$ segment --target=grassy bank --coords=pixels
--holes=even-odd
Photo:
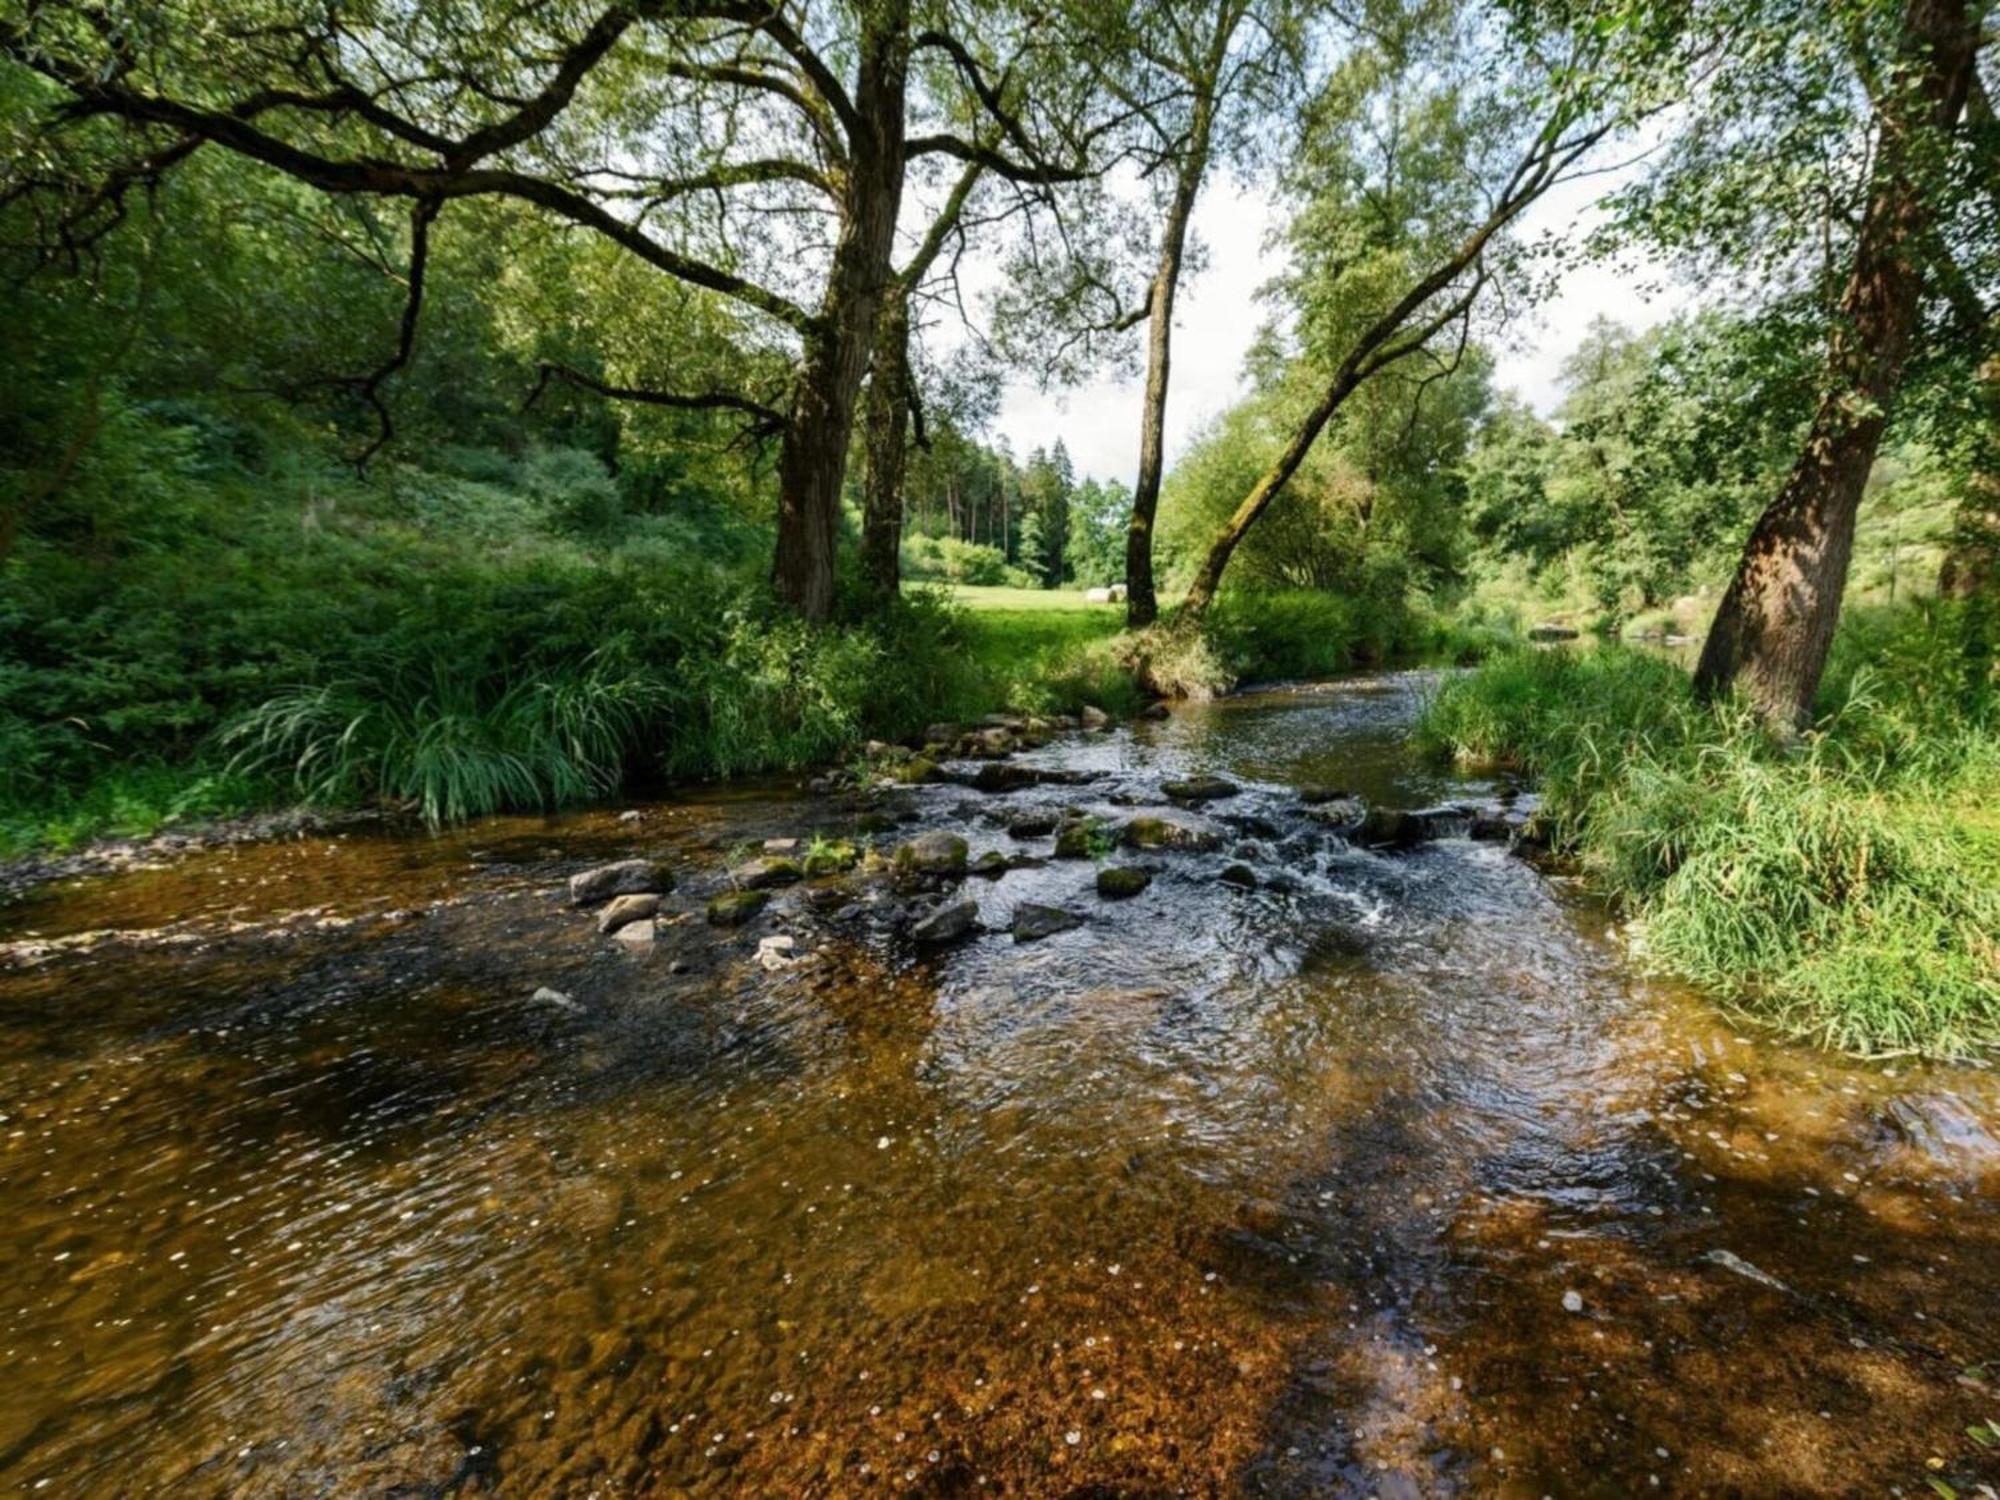
[[[1537,778],[1549,832],[1605,894],[1639,921],[1646,958],[1758,1016],[1843,1051],[1965,1054],[2000,1043],[2000,737],[1965,711],[1955,617],[1945,606],[1855,616],[1838,642],[1814,730],[1791,743],[1777,743],[1736,707],[1697,705],[1681,667],[1626,649],[1510,653],[1443,687],[1419,729],[1419,741],[1436,754],[1516,764]]]
[[[1432,649],[1441,638],[1406,609],[1362,611],[1330,595],[1247,595],[1224,601],[1203,637],[1127,636],[1121,607],[1088,604],[1078,591],[913,588],[899,599],[811,629],[775,609],[764,582],[767,531],[694,495],[661,515],[620,512],[602,464],[575,450],[456,451],[447,466],[386,468],[368,482],[290,449],[285,463],[242,457],[191,432],[146,459],[118,525],[26,537],[0,568],[0,854],[299,804],[333,808],[396,802],[440,823],[495,810],[558,806],[689,779],[800,769],[837,760],[869,737],[903,739],[933,722],[1001,710],[1137,709],[1149,668],[1183,692],[1210,693],[1247,678],[1314,675]]]

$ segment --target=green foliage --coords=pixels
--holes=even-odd
[[[1653,961],[1779,1025],[1848,1051],[1959,1054],[2000,1043],[2000,823],[1991,812],[2000,785],[2000,737],[1965,711],[1950,664],[1958,636],[1948,608],[1935,606],[1850,620],[1813,729],[1792,743],[1776,741],[1735,705],[1699,706],[1678,666],[1624,649],[1516,653],[1445,685],[1420,726],[1419,741],[1437,752],[1514,762],[1537,776],[1547,828],[1603,890],[1639,919],[1644,951]]]

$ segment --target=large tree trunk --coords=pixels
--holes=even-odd
[[[1159,261],[1150,290],[1147,374],[1142,408],[1139,464],[1128,527],[1125,577],[1128,627],[1138,629],[1153,624],[1159,609],[1153,567],[1153,535],[1164,465],[1164,428],[1170,373],[1172,325],[1179,276],[1183,266],[1189,221],[1207,167],[1212,113],[1208,99],[1198,100],[1188,146],[1180,164],[1174,195],[1163,230]]]
[[[1838,620],[1853,547],[1857,507],[1899,388],[1914,332],[1923,280],[1917,257],[1928,217],[1925,191],[1912,161],[1923,136],[1952,130],[1964,106],[1976,41],[1963,0],[1910,0],[1903,19],[1902,72],[1878,104],[1876,171],[1857,240],[1855,261],[1830,342],[1828,384],[1792,474],[1754,528],[1709,632],[1696,673],[1697,689],[1708,696],[1738,689],[1771,724],[1794,728],[1808,717]]]
[[[903,526],[903,490],[911,396],[908,356],[908,306],[899,289],[892,288],[878,314],[865,412],[867,474],[862,551],[863,572],[871,585],[886,595],[895,595],[900,583],[900,542]]]
[[[1991,701],[1996,625],[2000,625],[2000,319],[1989,330],[1989,352],[1979,370],[1980,413],[1973,460],[1939,577],[1940,594],[1963,602],[1963,656],[1967,702],[1974,712],[1983,713]]]
[[[859,391],[867,370],[878,310],[892,271],[891,256],[904,179],[905,90],[909,48],[907,0],[885,0],[867,8],[854,102],[860,126],[851,133],[842,215],[828,287],[815,330],[807,336],[780,455],[778,529],[773,576],[781,600],[809,620],[825,620],[834,602],[834,567],[842,487]]]

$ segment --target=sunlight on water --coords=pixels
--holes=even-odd
[[[965,886],[990,930],[935,957],[826,921],[799,888],[741,932],[710,930],[698,916],[731,854],[769,836],[851,829],[861,811],[766,788],[613,816],[497,820],[437,839],[364,836],[222,851],[173,867],[47,892],[0,915],[1,1482],[28,1494],[1291,1494],[1921,1493],[1932,1454],[1964,1462],[1964,1428],[1995,1408],[1966,1367],[2000,1352],[2000,1089],[1990,1071],[1856,1066],[1763,1038],[1623,963],[1601,911],[1497,846],[1450,837],[1395,856],[1350,849],[1300,823],[1292,783],[1330,784],[1387,807],[1494,801],[1508,789],[1412,764],[1401,740],[1426,680],[1391,677],[1244,697],[1032,752],[1028,762],[1102,777],[991,797],[949,785],[898,793],[910,831],[949,825],[982,849],[1048,851],[1003,826],[1023,806],[1077,802],[1108,816],[1163,810],[1216,845],[1148,856],[1154,881],[1132,901],[1099,902],[1088,862],[1054,861]],[[660,944],[638,951],[604,938],[562,898],[570,872],[633,851],[670,857],[685,872]],[[1088,919],[1072,932],[1017,945],[1004,927],[1020,901],[1068,906]],[[1218,771],[1246,790],[1199,810],[1159,808],[1160,780]],[[790,930],[803,962],[756,963],[758,938]],[[1255,890],[1217,882],[1231,859],[1256,865]]]

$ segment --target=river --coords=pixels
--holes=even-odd
[[[0,912],[0,1491],[39,1495],[1347,1495],[1924,1494],[2000,1482],[1968,1428],[2000,1417],[2000,1081],[1989,1068],[1843,1060],[1774,1038],[1633,969],[1602,910],[1569,881],[1451,826],[1411,850],[1370,852],[1301,817],[1298,784],[1335,784],[1376,806],[1519,805],[1504,784],[1416,762],[1403,742],[1428,680],[1395,675],[1244,695],[1044,745],[1012,763],[1096,779],[988,794],[958,784],[817,797],[767,783],[558,818],[496,818],[438,836],[367,831],[236,848],[35,892]],[[979,852],[1048,855],[1051,839],[1010,836],[1007,818],[1076,803],[1114,820],[1159,813],[1209,846],[1108,857],[1153,874],[1131,900],[1100,899],[1090,859],[1037,862],[964,884],[987,930],[932,951],[899,936],[906,900],[867,876],[794,885],[740,930],[701,920],[729,865],[769,837],[956,829]],[[631,854],[665,859],[681,875],[654,944],[617,942],[566,901],[570,874]],[[1239,793],[1194,807],[1163,803],[1161,781],[1194,772],[1230,777]],[[1022,901],[1065,907],[1083,924],[1032,943],[1006,930]]]

